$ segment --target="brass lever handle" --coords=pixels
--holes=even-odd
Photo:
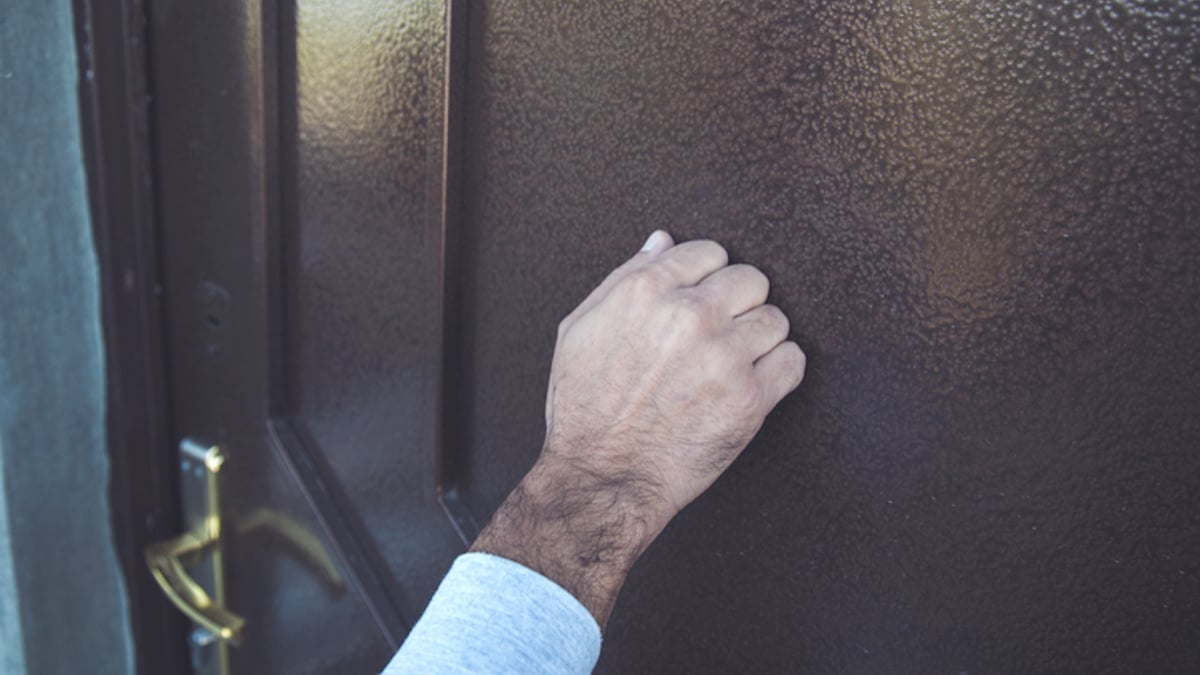
[[[191,503],[196,505],[190,512],[192,526],[190,530],[174,538],[152,544],[145,549],[145,560],[153,577],[169,600],[182,612],[216,639],[237,644],[241,639],[246,621],[224,607],[224,578],[218,477],[226,459],[220,447],[200,443],[185,438],[180,445],[180,457],[186,483],[184,491],[192,497]],[[194,565],[206,554],[210,559],[213,596],[188,573],[186,565]],[[225,662],[225,651],[221,646],[221,661]],[[223,662],[219,672],[228,672]]]
[[[219,543],[219,522],[209,519],[194,530],[173,539],[153,544],[146,549],[145,557],[153,577],[171,602],[197,624],[219,638],[237,644],[242,636],[245,622],[243,618],[214,602],[203,588],[186,572],[185,563],[205,553]],[[336,593],[344,591],[345,585],[334,563],[318,539],[289,517],[269,509],[259,509],[241,521],[236,529],[243,535],[260,530],[272,533],[281,540]]]
[[[192,531],[170,540],[159,542],[148,547],[145,552],[146,561],[155,580],[171,602],[197,624],[221,639],[237,644],[241,639],[245,623],[243,618],[215,603],[201,586],[195,582],[184,567],[183,558],[205,552],[217,543],[217,539],[209,537],[207,532]]]
[[[243,517],[225,523],[221,517],[219,477],[226,458],[220,447],[185,439],[180,443],[181,491],[185,508],[185,520],[191,529],[176,537],[152,544],[145,549],[145,560],[154,579],[170,601],[203,630],[201,647],[216,640],[221,664],[217,672],[228,673],[226,643],[238,644],[243,636],[246,619],[224,607],[225,599],[223,552],[228,533],[240,538],[264,535],[282,545],[287,553],[315,574],[334,595],[343,593],[346,587],[334,561],[317,537],[292,518],[271,508],[260,508]],[[207,581],[208,590],[196,578]]]

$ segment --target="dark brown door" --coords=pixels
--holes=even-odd
[[[249,621],[233,670],[246,673],[369,672],[384,663],[452,560],[537,456],[555,323],[654,228],[724,242],[734,259],[762,266],[809,357],[809,376],[725,477],[674,522],[633,571],[609,628],[599,672],[1181,672],[1200,666],[1200,348],[1200,11],[1195,3],[858,3],[304,2],[238,6],[152,2],[152,90],[175,434],[219,440],[230,451],[228,519],[272,508],[319,534],[349,583],[338,595],[270,537],[238,536],[228,543],[229,605]]]

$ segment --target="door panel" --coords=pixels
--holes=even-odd
[[[598,672],[1178,672],[1200,664],[1200,501],[1200,354],[1194,343],[1200,324],[1200,85],[1195,78],[1200,29],[1195,3],[1173,2],[1147,9],[1121,4],[1013,3],[574,3],[546,2],[471,4],[462,232],[463,324],[458,483],[475,514],[488,515],[537,456],[555,324],[656,226],[683,238],[712,237],[727,245],[733,259],[761,265],[809,358],[808,379],[769,418],[760,436],[722,479],[676,520],[633,571],[612,620]]]
[[[244,644],[229,650],[232,673],[371,673],[390,657],[393,648],[372,617],[372,608],[345,582],[352,572],[343,562],[338,565],[339,578],[330,579],[307,558],[303,550],[277,533],[250,523],[264,512],[291,520],[319,540],[321,546],[332,555],[337,542],[324,536],[322,525],[280,454],[244,443],[230,446],[231,458],[226,469],[235,499],[226,507],[228,527],[239,529],[227,549],[226,564],[231,581],[228,593],[230,608],[246,617],[247,625]]]
[[[221,442],[228,454],[229,607],[247,616],[246,643],[232,651],[234,673],[369,672],[385,663],[456,554],[537,457],[555,324],[655,228],[722,241],[735,259],[761,266],[810,359],[807,381],[771,415],[758,438],[722,479],[672,524],[632,573],[606,636],[599,672],[910,672],[1183,671],[1200,664],[1200,463],[1194,455],[1200,439],[1200,159],[1200,11],[1194,3],[1072,5],[1060,2],[907,5],[847,3],[506,3],[269,0],[235,6],[150,2],[152,108],[174,434]],[[298,525],[332,555],[346,588],[338,591],[284,539],[248,526],[265,510]]]
[[[282,296],[288,357],[284,373],[289,421],[326,463],[334,479],[346,488],[347,508],[360,518],[392,578],[406,582],[395,587],[404,608],[420,610],[438,579],[428,573],[444,565],[447,553],[463,545],[437,503],[441,329],[443,112],[445,11],[440,2],[364,2],[299,2],[284,11],[281,35],[280,106],[283,183],[280,236],[284,259]]]

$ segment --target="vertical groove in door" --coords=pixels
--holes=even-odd
[[[295,36],[295,0],[260,0],[258,19],[260,100],[258,209],[263,232],[256,242],[256,257],[263,264],[263,305],[267,311],[266,326],[267,352],[267,393],[264,438],[286,466],[328,537],[352,587],[367,607],[388,645],[398,648],[413,620],[404,616],[399,598],[400,594],[382,556],[338,481],[324,478],[335,474],[289,420],[294,408],[288,398],[286,309],[283,267],[287,261],[282,221],[295,222],[289,200],[284,197],[281,183],[284,172],[295,169],[294,144],[290,142],[296,132],[281,121],[280,102],[282,97],[294,98],[294,52],[282,53],[291,44],[281,34]]]
[[[286,211],[280,183],[289,144],[281,141],[280,98],[292,88],[282,83],[287,81],[281,64],[288,62],[279,54],[284,45],[279,32],[295,28],[292,22],[282,23],[290,15],[280,10],[279,0],[260,0],[258,13],[259,65],[259,136],[258,207],[261,226],[260,236],[254,239],[256,258],[262,263],[263,277],[262,292],[264,296],[262,306],[266,308],[265,335],[268,345],[283,345],[285,332],[282,271],[283,240],[280,234],[280,222]],[[265,416],[269,419],[286,413],[287,408],[284,372],[286,357],[285,350],[267,348],[265,352],[267,373]],[[281,0],[290,4],[291,0]]]
[[[466,49],[468,13],[467,0],[446,0],[446,30],[441,181],[442,191],[442,209],[440,222],[441,284],[440,290],[441,358],[441,376],[433,381],[431,400],[438,400],[439,423],[434,433],[433,447],[437,448],[437,491],[439,501],[451,524],[465,545],[470,545],[478,531],[477,521],[460,499],[456,486],[459,464],[455,450],[461,447],[461,409],[456,403],[462,399],[457,389],[462,383],[459,352],[461,305],[459,281],[460,245],[459,239],[462,195],[461,172],[463,161],[466,71]]]

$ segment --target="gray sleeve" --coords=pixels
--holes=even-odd
[[[382,675],[420,674],[425,675],[468,673],[589,674],[598,660],[601,642],[600,629],[592,615],[573,595],[542,575],[505,558],[482,553],[468,553],[457,558],[423,614]]]

